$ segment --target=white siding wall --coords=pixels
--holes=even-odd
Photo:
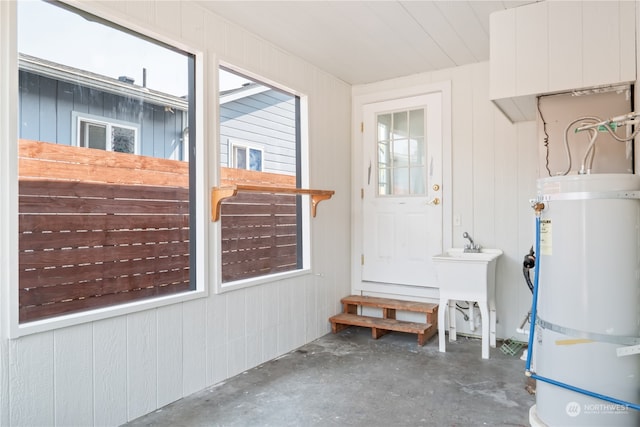
[[[353,88],[353,97],[451,80],[452,90],[452,164],[453,198],[452,215],[460,215],[461,225],[452,227],[453,236],[449,236],[455,247],[463,246],[462,232],[467,231],[483,246],[503,249],[504,255],[499,259],[497,277],[497,332],[499,337],[511,337],[528,311],[531,300],[531,295],[522,276],[522,257],[534,243],[533,212],[529,205],[529,199],[535,196],[535,183],[537,176],[536,122],[526,122],[514,125],[494,106],[489,97],[489,62],[476,64],[417,75]],[[470,332],[467,325],[460,316],[457,321],[459,332]],[[354,168],[357,168],[357,155],[354,146]],[[453,224],[452,217],[443,219]]]
[[[6,183],[16,179],[15,118],[15,99],[2,96],[0,103],[0,150],[2,183],[0,187],[0,301],[2,305],[0,352],[0,425],[62,426],[67,425],[118,425],[292,350],[329,332],[328,317],[339,311],[339,299],[349,293],[350,149],[350,86],[206,11],[192,2],[166,1],[95,2],[72,3],[124,25],[182,43],[205,53],[205,116],[209,118],[205,135],[209,151],[207,159],[210,187],[215,185],[217,158],[215,89],[217,60],[223,60],[309,96],[310,187],[336,190],[335,196],[318,207],[318,216],[312,220],[312,274],[218,295],[213,294],[213,278],[209,279],[210,297],[11,340],[7,339],[9,288],[17,286],[15,268],[5,256],[16,249],[5,243],[14,231],[17,214],[14,187]],[[9,40],[14,3],[0,2],[0,39]],[[6,60],[0,62],[0,87],[6,95],[16,78]],[[217,249],[215,227],[208,223],[210,240],[209,255],[213,257]],[[211,260],[212,278],[216,262]]]

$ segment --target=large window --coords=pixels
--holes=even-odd
[[[220,68],[220,132],[221,184],[247,183],[280,187],[301,187],[301,152],[300,97],[224,68]],[[289,272],[305,268],[305,252],[303,234],[305,227],[305,217],[302,213],[303,205],[300,196],[267,192],[239,192],[237,196],[224,200],[221,209],[221,268],[223,286],[230,286],[279,273]]]
[[[195,121],[195,56],[64,5],[38,1],[18,2],[19,107],[19,322],[24,323],[175,294],[187,294],[195,289]]]

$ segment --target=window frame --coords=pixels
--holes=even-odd
[[[151,298],[19,324],[18,234],[14,231],[18,229],[18,158],[17,154],[18,126],[16,107],[18,103],[18,74],[19,64],[17,48],[17,6],[15,2],[2,2],[1,25],[9,36],[0,38],[0,73],[6,95],[0,103],[0,126],[2,138],[13,143],[0,145],[1,163],[9,179],[1,180],[0,189],[8,201],[4,211],[9,220],[0,227],[0,233],[3,237],[0,250],[10,267],[4,277],[9,284],[8,297],[2,298],[2,310],[7,313],[9,338],[15,338],[125,315],[207,297],[209,293],[207,283],[209,267],[207,262],[208,234],[208,197],[206,190],[209,186],[204,172],[206,159],[204,143],[205,136],[204,67],[205,57],[204,52],[171,37],[153,32],[146,28],[109,13],[89,3],[70,6],[60,2],[56,5],[82,14],[87,12],[111,27],[183,52],[193,56],[189,71],[193,79],[195,113],[189,116],[192,142],[189,148],[191,154],[190,191],[193,197],[190,206],[199,238],[192,244],[192,251],[195,255],[195,270],[191,274],[195,281],[195,288],[188,292]]]
[[[251,278],[237,280],[223,283],[221,269],[222,265],[221,258],[222,254],[221,245],[221,220],[215,223],[214,243],[216,250],[215,267],[214,294],[220,294],[250,287],[263,285],[301,276],[307,275],[312,271],[311,210],[310,196],[301,194],[299,206],[298,243],[302,249],[299,258],[299,267],[294,270],[269,274]],[[309,102],[308,95],[266,77],[221,60],[216,63],[216,81],[219,81],[219,72],[221,68],[257,81],[261,84],[289,94],[296,97],[296,122],[298,126],[296,130],[299,143],[298,149],[296,154],[297,158],[296,179],[298,188],[309,188]],[[212,167],[217,171],[216,185],[220,185],[220,147],[216,146],[217,153],[216,157],[217,161]],[[220,123],[217,123],[215,130],[218,142],[220,140]],[[219,102],[219,87],[216,98]]]
[[[112,142],[108,138],[113,128],[116,127],[133,130],[134,132],[134,152],[129,154],[140,155],[140,127],[138,124],[112,119],[105,117],[83,113],[76,111],[72,111],[72,141],[76,147],[82,147],[81,142],[81,136],[82,122],[87,123],[101,125],[105,125],[106,128],[105,151],[109,151],[113,152]]]
[[[264,171],[264,149],[256,145],[240,141],[229,139],[229,151],[231,154],[229,157],[229,168],[239,168],[238,166],[237,149],[245,149],[247,154],[245,170],[256,171],[260,172]],[[251,169],[250,152],[252,150],[261,152],[260,165],[260,169]]]

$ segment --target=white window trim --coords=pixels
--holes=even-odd
[[[117,120],[102,116],[93,115],[81,112],[73,111],[72,114],[72,141],[76,147],[80,147],[81,127],[81,123],[84,122],[101,125],[105,125],[107,128],[107,137],[111,134],[112,126],[129,129],[134,131],[134,154],[139,155],[141,151],[140,146],[140,128],[139,124]],[[113,151],[110,141],[106,140],[106,151]]]
[[[245,170],[250,170],[250,159],[249,150],[255,150],[261,152],[261,161],[259,173],[264,171],[264,150],[261,146],[244,141],[236,140],[230,138],[228,141],[228,149],[229,153],[228,158],[228,164],[230,168],[237,168],[236,148],[243,148],[247,150],[247,157],[246,162],[247,162]]]
[[[220,221],[213,224],[215,228],[212,234],[216,254],[214,263],[211,271],[215,272],[214,293],[220,294],[250,287],[282,281],[296,277],[312,274],[311,214],[310,197],[303,194],[301,203],[302,239],[303,250],[302,255],[302,268],[286,272],[270,274],[254,278],[246,279],[223,283],[221,268],[221,230]],[[300,156],[301,184],[302,188],[309,188],[309,106],[308,96],[264,77],[222,61],[218,61],[216,71],[222,66],[243,75],[287,92],[300,98]],[[212,165],[218,172],[217,177],[218,181],[213,185],[219,185],[219,159],[217,164]],[[215,131],[219,139],[219,126]]]
[[[195,141],[196,161],[195,183],[196,225],[199,237],[196,243],[196,289],[188,292],[118,305],[20,324],[19,317],[18,234],[14,231],[18,229],[18,152],[16,143],[0,144],[0,208],[1,217],[5,220],[0,225],[0,253],[4,268],[0,268],[0,279],[5,284],[0,287],[0,311],[4,317],[0,323],[10,339],[120,316],[206,297],[210,294],[207,282],[210,268],[216,268],[208,264],[209,221],[208,190],[209,186],[205,172],[206,149],[204,142],[205,138],[204,67],[205,58],[203,52],[169,38],[151,32],[145,28],[104,12],[101,8],[90,3],[84,3],[74,7],[100,16],[109,21],[170,45],[195,56],[195,98],[196,110],[195,119],[198,130]],[[0,37],[0,91],[5,95],[0,98],[0,140],[9,142],[18,140],[18,119],[17,115],[18,95],[17,14],[16,2],[0,2],[0,26],[7,37]]]

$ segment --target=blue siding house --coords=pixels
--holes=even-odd
[[[133,153],[142,155],[175,160],[186,160],[185,141],[188,133],[187,100],[138,85],[131,78],[123,77],[116,79],[21,54],[19,70],[20,124],[19,137],[23,139]],[[239,88],[220,93],[220,152],[221,166],[295,175],[296,171],[296,113],[295,97],[256,83],[249,83]]]

